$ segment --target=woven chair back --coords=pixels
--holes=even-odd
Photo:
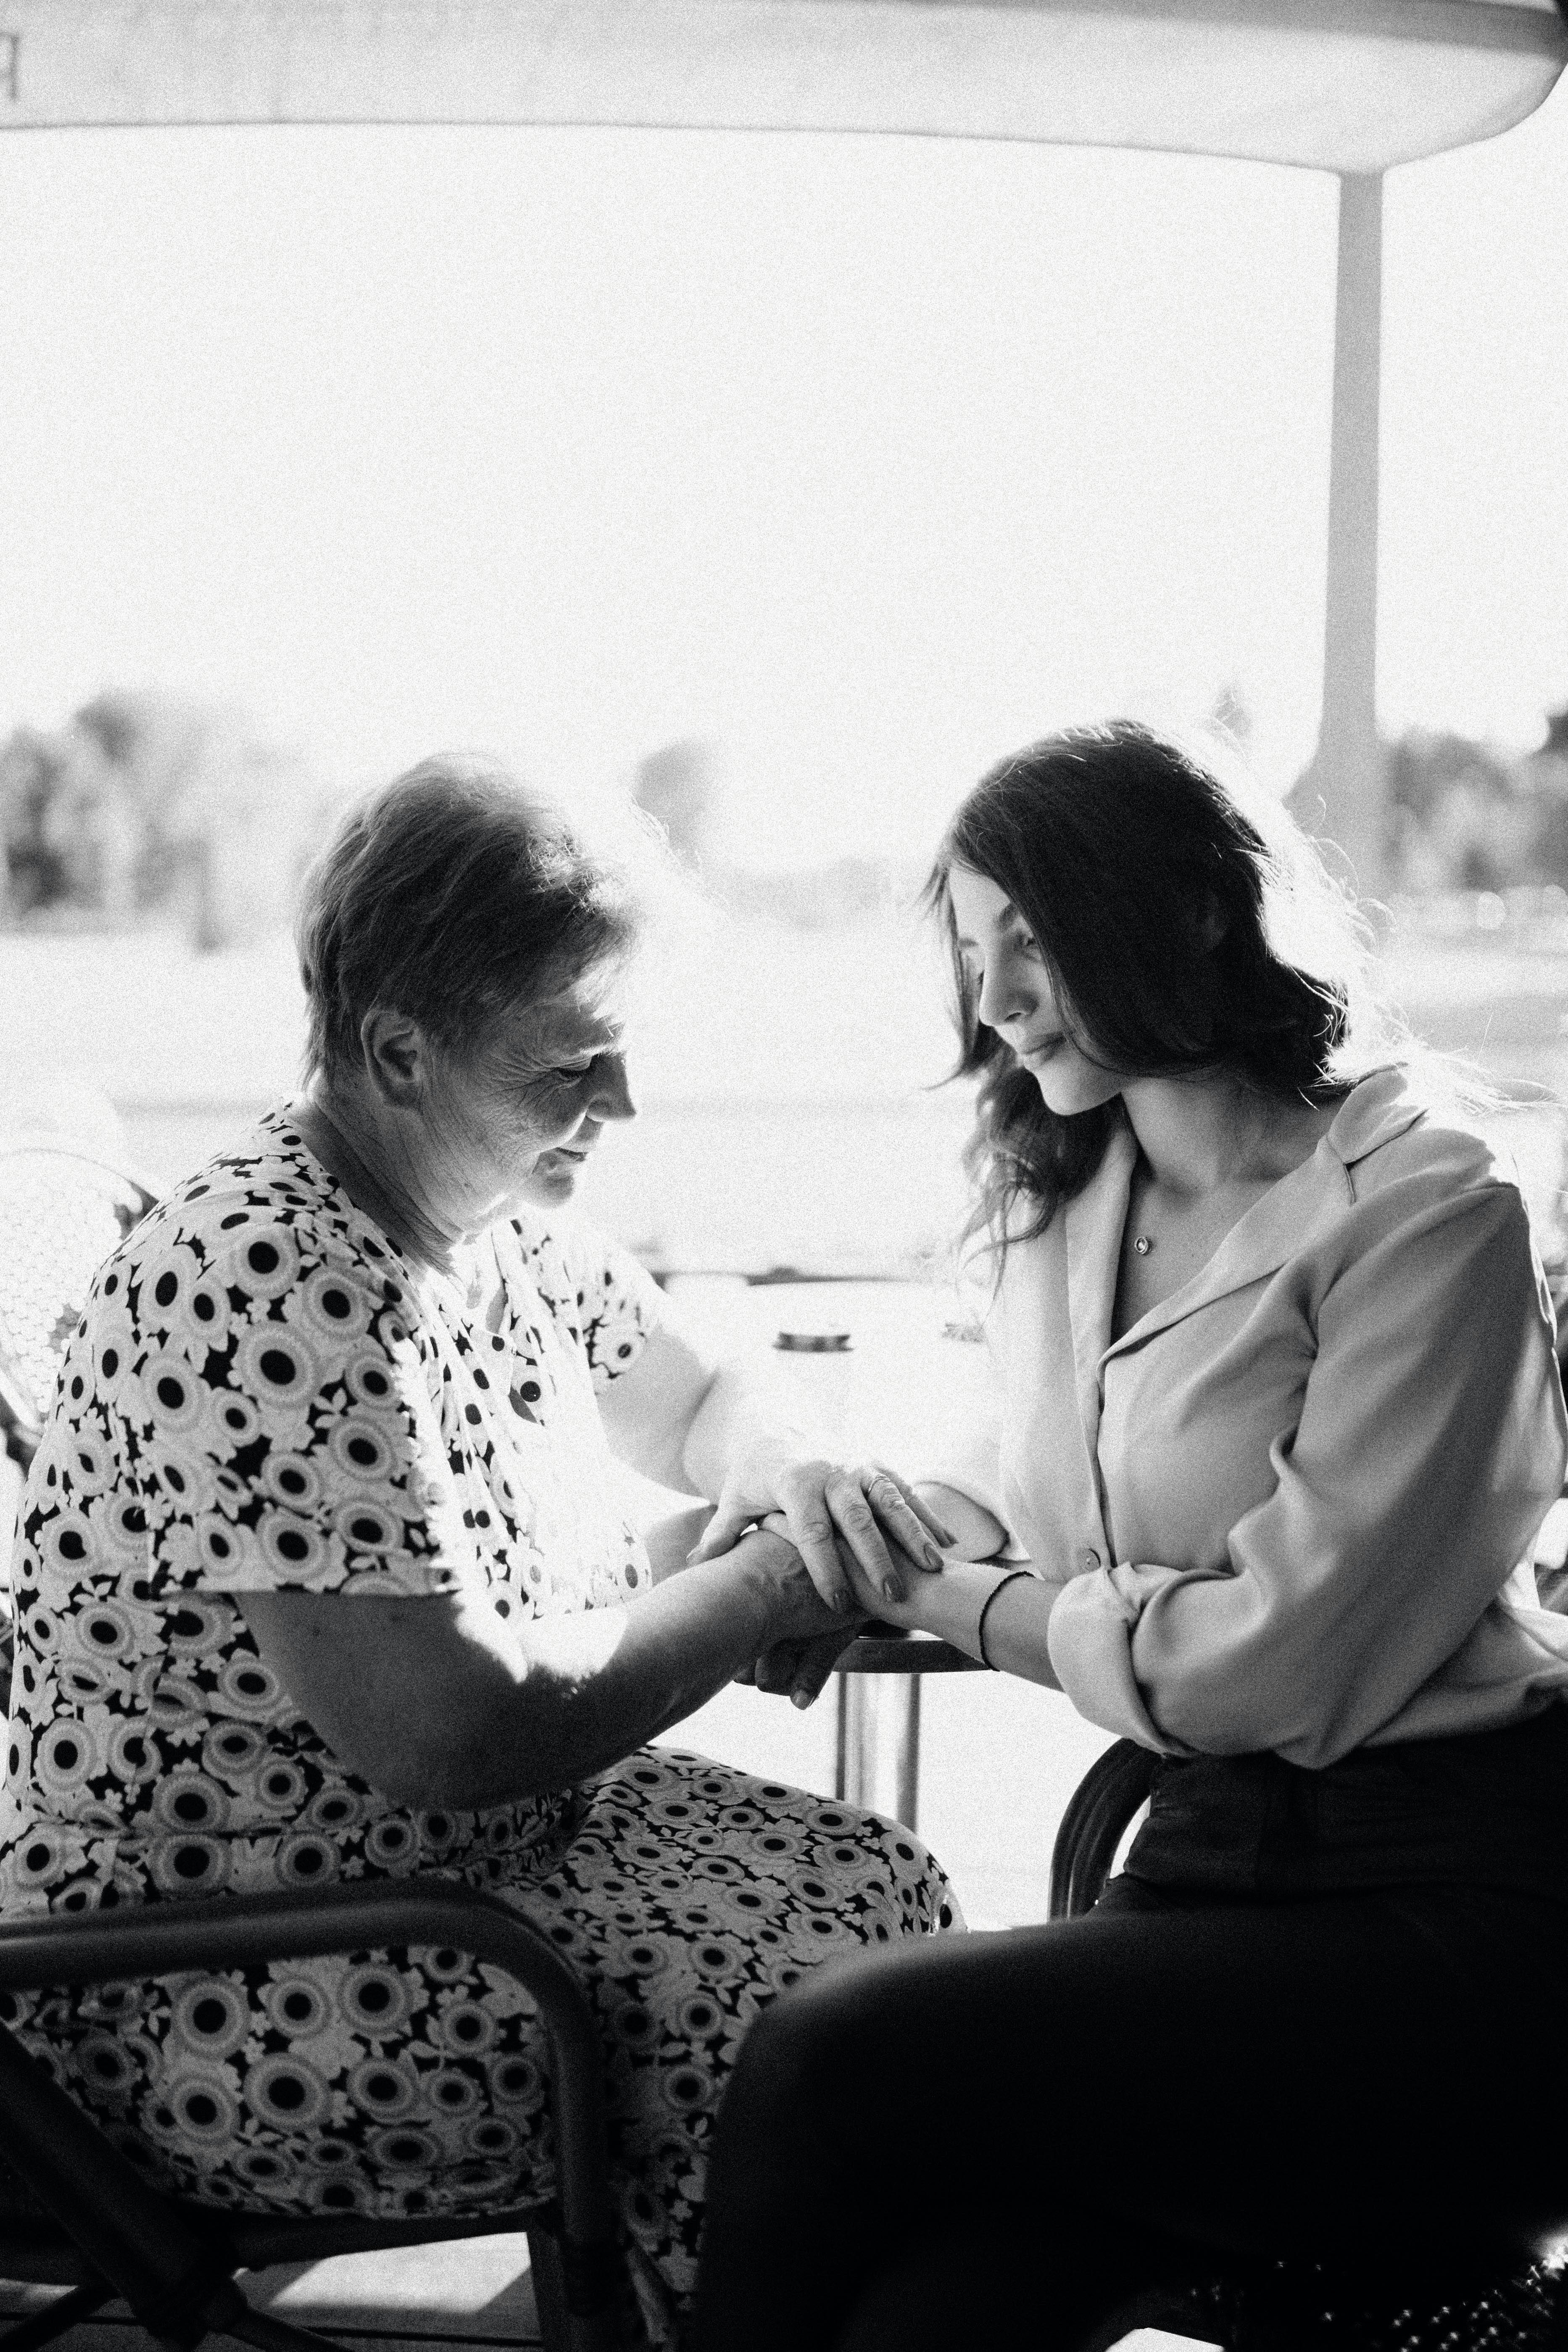
[[[148,1187],[105,1162],[59,1145],[19,1144],[0,1151],[0,1419],[8,1452],[24,1464],[29,1459],[52,1398],[60,1359],[80,1317],[94,1272],[156,1198]]]

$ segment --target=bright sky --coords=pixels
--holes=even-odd
[[[1254,710],[1258,765],[1284,782],[1311,751],[1320,684],[1335,191],[1322,175],[1197,160],[933,142],[640,131],[309,130],[15,134],[0,141],[0,724],[53,725],[109,682],[237,700],[336,780],[369,782],[445,743],[486,744],[580,792],[621,784],[642,752],[677,736],[709,736],[722,749],[732,849],[763,863],[858,847],[920,853],[983,764],[1055,723],[1124,710],[1189,723],[1234,681]],[[1450,724],[1528,744],[1568,681],[1568,89],[1504,140],[1394,174],[1387,206],[1382,698],[1385,724]]]

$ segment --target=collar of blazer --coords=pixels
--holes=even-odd
[[[1074,1351],[1080,1386],[1097,1381],[1107,1359],[1141,1345],[1216,1299],[1269,1276],[1350,1207],[1355,1195],[1349,1171],[1381,1147],[1405,1133],[1425,1116],[1425,1106],[1411,1094],[1404,1071],[1392,1066],[1375,1071],[1356,1084],[1310,1157],[1273,1185],[1237,1222],[1213,1256],[1194,1278],[1155,1307],[1113,1343],[1110,1336],[1121,1244],[1137,1147],[1130,1126],[1122,1119],[1091,1182],[1066,1206],[1064,1220]]]

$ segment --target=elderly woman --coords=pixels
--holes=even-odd
[[[707,1363],[667,1318],[656,1286],[626,1254],[563,1217],[578,1171],[609,1124],[631,1116],[617,996],[639,917],[626,878],[589,855],[557,812],[474,764],[426,762],[348,819],[308,884],[300,926],[312,1074],[308,1093],[179,1188],[102,1267],[73,1342],[24,1505],[15,1571],[18,1658],[0,1851],[0,1900],[7,1916],[433,1870],[492,1886],[543,1924],[593,1990],[605,2038],[621,2225],[647,2339],[668,2343],[693,2284],[710,2118],[746,2024],[775,1992],[831,1957],[934,1928],[952,1916],[942,1874],[904,1832],[649,1742],[769,1648],[846,1623],[845,1540],[879,1591],[899,1591],[927,1554],[931,1525],[889,1473],[834,1471],[770,1423],[742,1375]],[[456,1951],[385,1952],[33,1999],[11,2017],[84,2101],[143,2143],[172,2186],[211,2205],[385,2211],[481,2210],[548,2190],[539,2040],[515,1988]],[[611,1456],[667,1486],[721,1499],[726,1527],[782,1507],[791,1536],[754,1530],[717,1559],[685,1564],[708,1508],[693,1504],[640,1535],[628,1524]]]

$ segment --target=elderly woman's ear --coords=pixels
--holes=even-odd
[[[430,1076],[429,1046],[420,1024],[395,1009],[374,1005],[364,1015],[360,1025],[363,1073],[376,1095],[390,1108],[417,1111],[426,1097]]]

